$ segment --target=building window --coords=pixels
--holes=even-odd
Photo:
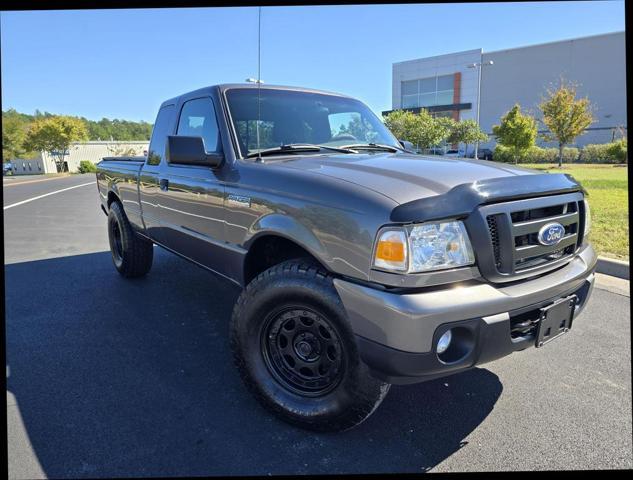
[[[431,116],[435,118],[441,117],[448,118],[453,118],[453,112],[452,110],[448,111],[444,110],[445,111],[430,112]]]
[[[402,108],[410,108],[427,107],[439,105],[452,105],[454,96],[454,74],[409,81],[403,81],[401,84],[401,102]]]

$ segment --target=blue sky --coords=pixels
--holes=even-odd
[[[196,88],[217,83],[240,82],[257,74],[257,7],[228,8],[144,9],[4,12],[0,13],[2,69],[2,109],[12,108],[31,114],[35,109],[96,119],[103,117],[153,121],[158,106],[165,99]],[[289,7],[264,7],[262,11],[262,79],[267,83],[305,86],[340,92],[362,99],[377,113],[391,108],[391,69],[394,62],[481,47],[487,51],[624,30],[624,1],[455,4],[426,4]]]

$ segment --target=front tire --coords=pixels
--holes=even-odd
[[[245,384],[262,405],[285,421],[308,429],[320,431],[340,431],[354,427],[369,417],[387,395],[390,385],[371,376],[368,368],[360,359],[352,330],[347,320],[345,311],[332,282],[332,276],[308,261],[292,260],[272,267],[258,276],[244,289],[235,306],[231,322],[231,344],[236,365]]]
[[[151,268],[153,260],[153,243],[137,235],[134,231],[126,216],[120,203],[116,201],[110,205],[108,217],[108,230],[109,242],[114,266],[121,275],[128,278],[141,277],[148,273]]]

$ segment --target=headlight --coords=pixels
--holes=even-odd
[[[591,227],[591,218],[589,204],[586,198],[582,201],[584,202],[585,218],[584,235],[585,239],[586,237],[590,231]]]
[[[428,223],[417,225],[412,225],[405,228],[388,227],[380,232],[375,250],[374,261],[374,266],[389,270],[404,271],[412,273],[453,268],[474,264],[474,254],[463,221],[448,221],[446,222]]]
[[[413,226],[409,233],[409,240],[411,253],[410,272],[417,272],[451,268],[468,265],[474,263],[474,254],[463,222],[459,221],[438,223],[430,223]]]

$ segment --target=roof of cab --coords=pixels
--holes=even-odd
[[[177,103],[180,98],[184,96],[188,96],[198,94],[209,94],[213,89],[218,88],[221,93],[229,89],[236,88],[256,89],[261,86],[261,89],[270,89],[296,91],[311,93],[317,93],[321,94],[332,95],[349,98],[348,96],[339,93],[309,88],[292,86],[274,85],[250,83],[228,83],[204,87],[193,91],[187,92],[162,102],[161,107],[167,105]]]

